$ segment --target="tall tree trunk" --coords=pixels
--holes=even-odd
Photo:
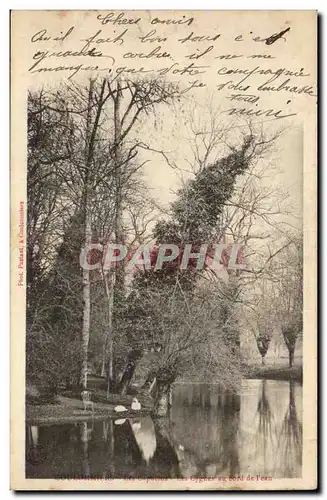
[[[168,407],[171,408],[172,408],[173,402],[173,389],[171,385],[168,390]]]
[[[131,381],[136,367],[136,361],[130,361],[125,368],[120,382],[119,391],[121,395],[125,395],[126,394]]]
[[[83,272],[83,318],[82,341],[82,361],[81,380],[81,384],[85,389],[87,386],[88,359],[89,334],[90,328],[90,281],[89,270],[84,269]]]
[[[169,399],[170,391],[170,386],[168,386],[164,383],[157,383],[157,384],[154,407],[154,412],[155,416],[161,417],[167,415],[169,410],[169,405],[170,397]]]
[[[294,360],[294,350],[290,349],[289,350],[289,367],[292,368]]]
[[[121,119],[120,115],[121,99],[121,89],[120,80],[117,80],[116,87],[116,95],[113,94],[114,114],[114,154],[115,170],[114,174],[115,178],[115,212],[114,221],[115,243],[120,245],[122,242],[121,188],[121,166],[122,162],[121,141]],[[107,378],[108,378],[107,393],[109,394],[112,388],[115,375],[114,372],[114,359],[113,344],[114,328],[113,324],[114,318],[114,314],[115,298],[118,280],[117,279],[118,274],[117,267],[113,267],[112,272],[112,278],[110,281],[109,287],[108,322],[108,329],[105,344],[106,342],[107,360],[108,365]]]
[[[89,88],[85,135],[85,162],[84,189],[82,203],[82,209],[84,213],[84,227],[85,245],[91,243],[92,239],[92,230],[90,208],[91,201],[90,196],[92,192],[92,182],[94,177],[92,172],[96,137],[101,114],[105,100],[104,101],[105,80],[103,81],[98,99],[94,120],[92,123],[92,114],[94,86],[94,80],[91,79]],[[90,334],[90,271],[83,268],[83,317],[82,340],[82,358],[81,383],[86,389],[87,385],[88,355],[88,350]]]
[[[148,375],[142,387],[142,390],[147,392],[151,395],[153,392],[155,388],[156,382],[156,373],[155,371],[151,371]]]
[[[264,367],[265,363],[265,357],[266,356],[262,355],[262,364]]]
[[[161,368],[157,374],[156,381],[156,387],[154,395],[154,414],[157,416],[167,416],[172,400],[171,392],[172,388],[172,384],[176,378],[176,374],[172,371],[168,369]]]
[[[114,375],[113,368],[113,324],[114,302],[114,289],[115,285],[116,277],[115,269],[111,269],[106,276],[102,267],[102,278],[105,286],[105,290],[108,304],[108,323],[103,352],[102,371],[102,375],[107,377],[107,394],[109,395],[113,388],[113,379]]]
[[[90,80],[90,83],[88,99],[88,107],[86,127],[86,134],[85,157],[86,170],[84,182],[83,203],[82,209],[84,213],[84,237],[85,245],[91,242],[92,234],[91,221],[89,211],[89,188],[91,172],[90,173],[91,165],[93,144],[90,135],[92,98],[93,94],[93,80]],[[82,356],[81,379],[81,385],[85,388],[87,388],[88,356],[88,351],[90,331],[90,271],[87,269],[83,269],[83,315],[82,338]]]

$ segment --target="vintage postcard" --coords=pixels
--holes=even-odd
[[[317,326],[316,322],[317,12],[311,11],[38,11],[11,12],[11,488],[17,490],[308,490],[317,489]]]

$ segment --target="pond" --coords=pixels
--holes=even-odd
[[[274,478],[292,478],[302,476],[302,387],[299,383],[267,380],[245,380],[238,395],[220,392],[215,385],[193,384],[179,384],[174,386],[172,406],[169,417],[153,420],[149,416],[138,419],[119,419],[60,425],[42,426],[29,426],[26,430],[26,478],[80,479],[85,478],[205,478],[239,476],[245,474],[270,476]]]

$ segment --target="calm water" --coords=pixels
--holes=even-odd
[[[243,474],[266,475],[274,477],[301,477],[302,459],[302,388],[299,384],[279,381],[250,380],[244,381],[239,396],[220,393],[215,386],[186,384],[174,386],[173,405],[169,418],[153,420],[149,417],[125,420],[121,419],[62,425],[27,427],[26,472],[27,478],[142,478],[207,477],[234,476]]]

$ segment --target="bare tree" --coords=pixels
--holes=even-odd
[[[136,192],[140,183],[135,182],[135,177],[145,162],[135,160],[139,149],[146,143],[138,137],[141,128],[140,123],[161,104],[170,104],[179,94],[178,87],[157,79],[135,80],[119,79],[112,82],[107,79],[91,80],[87,86],[78,85],[72,82],[62,85],[57,89],[44,90],[30,102],[30,141],[31,147],[29,184],[31,188],[30,198],[34,204],[39,203],[37,189],[42,191],[45,179],[56,180],[56,189],[52,188],[50,194],[41,192],[48,205],[43,204],[43,213],[28,225],[32,232],[40,219],[48,242],[50,236],[46,232],[50,222],[45,210],[50,211],[57,237],[50,242],[51,254],[55,260],[56,246],[63,238],[65,225],[74,214],[79,219],[82,235],[81,246],[100,241],[105,245],[109,242],[123,243],[126,237],[124,233],[124,211],[128,210],[135,231],[140,226],[136,219],[141,213],[132,212],[129,200],[131,191]],[[109,390],[113,375],[114,305],[117,289],[122,296],[125,292],[124,272],[115,268],[109,272],[95,273],[83,268],[82,284],[83,294],[82,356],[81,383],[86,387],[88,367],[88,353],[90,338],[92,281],[100,279],[103,283],[103,291],[107,300],[107,324],[104,337],[104,349]],[[40,119],[45,117],[59,123],[55,129],[56,136],[47,132],[48,144],[44,142],[45,133]],[[30,237],[30,244],[34,248],[29,253],[31,263],[35,263],[35,249],[39,248]],[[34,163],[38,166],[41,161],[44,174],[35,177]],[[58,226],[55,221],[60,209],[63,216],[63,222]],[[33,139],[38,145],[33,154]],[[143,225],[150,214],[145,216],[143,211]],[[34,207],[30,212],[35,218],[36,211]],[[143,237],[140,232],[135,238]]]
[[[272,337],[274,333],[275,317],[275,312],[273,298],[270,292],[270,283],[265,279],[259,279],[256,287],[258,290],[258,299],[254,306],[250,311],[250,316],[249,325],[256,341],[257,347],[262,359],[262,365],[265,365],[265,357],[268,351]]]
[[[279,262],[276,286],[277,290],[276,305],[278,309],[278,318],[284,340],[289,353],[289,367],[293,367],[295,349],[297,340],[302,334],[303,322],[302,318],[303,302],[303,269],[302,240],[300,236],[291,239],[289,244],[285,250],[281,253]]]

